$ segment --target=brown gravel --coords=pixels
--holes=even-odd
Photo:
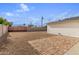
[[[64,36],[54,36],[52,37],[46,38],[37,40],[29,41],[29,44],[33,46],[34,48],[40,52],[40,54],[47,55],[52,55],[50,54],[55,55],[63,55],[65,53],[72,47],[77,43],[79,42],[79,38],[76,38]]]
[[[35,55],[40,53],[32,47],[31,46],[28,42],[28,41],[42,39],[40,38],[44,38],[52,36],[53,35],[48,34],[45,32],[10,32],[8,38],[8,43],[3,45],[1,49],[0,50],[0,54],[7,54],[20,55]]]
[[[60,36],[47,34],[46,32],[10,32],[7,40],[7,43],[3,44],[2,48],[0,48],[0,54],[4,54],[5,56],[5,54],[14,55],[32,55],[47,54],[63,54],[67,51],[74,45],[79,41],[78,38],[67,37],[65,36]]]

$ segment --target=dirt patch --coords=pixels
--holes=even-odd
[[[48,54],[63,54],[67,51],[74,45],[79,41],[77,38],[68,37],[64,36],[60,36],[48,34],[47,32],[10,32],[8,37],[7,40],[9,40],[5,43],[3,45],[0,49],[0,54],[3,55],[33,55]]]
[[[33,47],[37,50],[38,50],[40,54],[47,55],[51,55],[49,54],[56,55],[61,55],[65,53],[74,45],[79,42],[79,39],[77,38],[68,37],[64,36],[54,36],[52,37],[46,38],[37,40],[29,41],[29,44],[33,46],[31,47]]]
[[[3,44],[5,45],[4,48],[6,49],[1,49],[0,54],[4,54],[17,55],[35,55],[39,54],[39,52],[31,46],[28,42],[28,41],[42,39],[40,38],[44,38],[52,36],[53,35],[48,34],[45,32],[10,32],[8,38],[9,42],[7,44]]]

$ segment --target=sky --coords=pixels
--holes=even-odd
[[[75,3],[0,3],[0,17],[6,18],[8,21],[13,22],[13,25],[20,25],[27,24],[25,25],[31,24],[39,26],[41,25],[41,17],[43,16],[44,17],[43,24],[45,24],[49,22],[56,21],[60,19],[62,20],[62,19],[76,16],[79,16],[79,4]]]

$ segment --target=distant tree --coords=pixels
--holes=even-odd
[[[25,24],[24,22],[23,26],[27,25]]]
[[[13,24],[13,22],[10,22],[9,26],[12,26]]]
[[[7,22],[9,23],[6,25],[11,26],[14,24],[12,22]]]

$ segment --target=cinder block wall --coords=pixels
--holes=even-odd
[[[79,37],[79,28],[58,28],[52,27],[48,25],[47,28],[47,33],[59,35],[59,34],[67,36],[75,37]]]

